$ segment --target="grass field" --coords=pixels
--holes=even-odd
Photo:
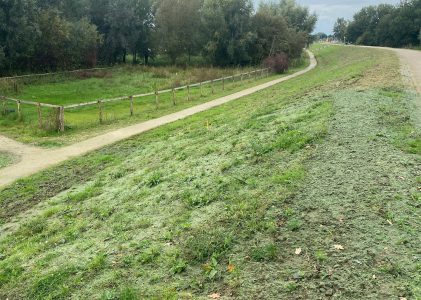
[[[9,165],[15,161],[15,157],[12,154],[5,152],[0,151],[0,168],[1,168],[5,167]]]
[[[19,86],[17,94],[11,88],[7,89],[6,95],[15,97],[19,99],[59,105],[67,105],[117,97],[127,95],[132,95],[153,92],[156,85],[159,91],[174,86],[186,85],[189,81],[194,82],[198,82],[222,77],[231,75],[236,72],[246,72],[253,69],[245,69],[199,68],[161,67],[126,66],[94,71],[88,71],[80,73],[42,77],[29,79],[18,80]]]
[[[15,112],[5,116],[0,116],[0,132],[7,136],[23,142],[48,147],[60,146],[75,142],[100,133],[106,131],[151,119],[218,98],[223,96],[275,78],[280,75],[272,75],[267,78],[246,78],[242,82],[238,77],[236,82],[227,81],[223,91],[221,82],[204,86],[201,95],[200,88],[192,88],[189,100],[186,90],[178,91],[176,95],[176,106],[173,102],[171,93],[160,95],[157,109],[154,96],[135,99],[134,116],[130,116],[130,105],[129,100],[104,104],[103,125],[99,125],[98,109],[96,105],[74,109],[66,110],[65,116],[66,130],[64,134],[49,130],[38,129],[38,115],[35,107],[29,106],[23,106],[23,119],[19,121],[14,103],[9,103],[9,108]],[[252,69],[216,69],[194,68],[185,70],[166,67],[155,68],[127,67],[126,68],[107,71],[98,71],[93,78],[56,78],[57,82],[51,82],[55,77],[29,83],[23,87],[21,92],[15,96],[21,99],[27,99],[37,101],[42,99],[51,104],[70,104],[107,98],[149,92],[153,91],[156,82],[158,89],[164,89],[175,85],[180,86],[188,83],[189,78],[193,78],[191,82],[198,82],[242,72],[247,72]],[[43,108],[42,113],[44,119],[53,122],[55,113],[49,108]],[[305,67],[309,59],[303,59],[286,73],[290,74]],[[46,123],[47,128],[54,127]]]
[[[418,129],[411,125],[409,114],[413,95],[406,92],[400,83],[397,58],[392,53],[376,50],[336,46],[314,46],[320,66],[308,74],[220,107],[157,129],[133,139],[109,147],[20,181],[0,192],[0,299],[209,299],[209,294],[226,299],[396,299],[419,299],[421,295],[420,229],[421,141]]]

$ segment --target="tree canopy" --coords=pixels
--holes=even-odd
[[[167,55],[174,64],[182,57],[201,55],[209,64],[222,65],[241,65],[258,63],[273,52],[284,52],[291,58],[299,56],[314,28],[317,18],[305,7],[299,5],[293,0],[281,0],[264,3],[256,10],[250,0],[1,0],[0,5],[0,74],[9,74],[17,72],[63,70],[82,67],[92,67],[98,64],[105,65],[125,62],[130,54],[132,63],[148,63],[149,59],[159,55]]]
[[[355,14],[353,18],[346,27],[346,38],[350,43],[369,45],[394,47],[415,46],[420,44],[421,38],[419,35],[421,28],[421,0],[406,0],[395,6],[386,4],[382,4],[377,6],[369,6],[364,8]]]

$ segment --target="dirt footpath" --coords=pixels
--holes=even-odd
[[[411,73],[414,84],[419,94],[421,94],[421,51],[413,50],[401,49],[397,49],[387,48],[397,53],[402,62],[406,65]]]
[[[67,160],[87,153],[129,138],[161,126],[167,124],[174,122],[232,101],[249,95],[265,89],[280,83],[299,76],[308,72],[317,66],[317,62],[313,54],[309,52],[311,64],[305,69],[288,76],[283,77],[251,88],[196,106],[168,115],[152,120],[124,128],[119,129],[63,148],[51,150],[46,150],[27,146],[13,141],[0,136],[0,149],[20,156],[20,162],[6,168],[0,169],[0,188],[12,183],[18,179],[26,177]],[[3,145],[5,149],[1,149]]]

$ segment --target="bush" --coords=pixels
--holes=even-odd
[[[284,53],[280,53],[270,56],[264,60],[264,65],[268,68],[269,68],[274,72],[279,73],[283,73],[288,70],[289,66],[289,61],[288,56]]]

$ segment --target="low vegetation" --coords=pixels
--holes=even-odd
[[[270,74],[267,78],[265,73],[259,73],[258,76],[253,75],[236,77],[236,81],[230,80],[220,81],[198,87],[191,88],[189,95],[186,89],[177,91],[174,100],[172,93],[160,94],[158,107],[154,96],[138,98],[134,99],[134,116],[130,115],[130,100],[107,103],[103,105],[103,124],[99,124],[98,109],[96,105],[65,110],[65,133],[58,133],[54,125],[55,117],[54,110],[49,108],[42,108],[43,128],[38,128],[38,113],[36,107],[23,104],[20,119],[14,102],[8,102],[7,115],[0,115],[0,130],[3,134],[22,142],[35,144],[39,146],[52,147],[68,144],[108,130],[148,120],[190,107],[276,78],[277,74]],[[53,76],[49,78],[35,80],[24,79],[17,94],[10,90],[11,95],[27,100],[40,101],[53,104],[64,105],[79,103],[113,97],[152,92],[155,88],[162,89],[213,79],[255,70],[251,68],[220,69],[216,68],[189,68],[184,70],[176,67],[145,68],[141,67],[126,67],[91,73],[83,78],[79,75]],[[293,60],[290,71],[281,76],[293,73],[307,66],[309,60],[306,55],[299,59]]]
[[[7,152],[4,152],[0,151],[0,169],[9,165],[13,163],[16,159],[13,155]]]
[[[306,75],[215,109],[163,127],[122,143],[117,144],[22,180],[0,191],[0,218],[2,226],[0,240],[0,298],[47,299],[84,298],[101,299],[205,299],[209,296],[239,299],[310,299],[332,297],[340,299],[376,298],[416,298],[421,296],[419,267],[419,181],[420,136],[409,121],[409,104],[412,98],[399,84],[396,57],[388,52],[357,48],[315,46],[320,67]]]

